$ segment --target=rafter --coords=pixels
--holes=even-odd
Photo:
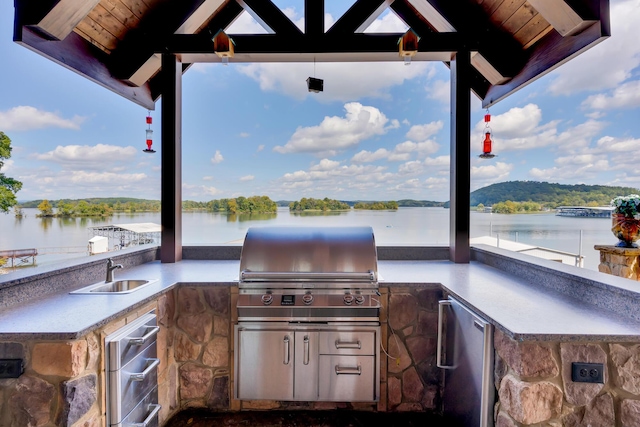
[[[334,24],[329,30],[327,34],[336,35],[342,35],[363,32],[394,0],[357,0]]]
[[[596,21],[592,19],[584,19],[566,2],[562,0],[551,2],[547,0],[529,0],[529,2],[554,28],[558,33],[564,37],[576,34],[595,23]]]
[[[269,0],[236,0],[250,15],[268,31],[270,30],[276,34],[290,36],[297,36],[302,35],[302,31],[275,5]]]

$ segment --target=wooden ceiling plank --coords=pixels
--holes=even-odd
[[[109,54],[111,53],[111,50],[106,48],[101,44],[94,40],[91,36],[87,34],[79,28],[77,26],[74,30],[74,34],[75,33],[79,35],[94,46],[106,53]]]
[[[41,31],[53,38],[57,40],[61,40],[71,33],[76,26],[80,23],[99,2],[99,0],[59,0],[55,6],[37,23],[36,27]]]
[[[515,13],[504,22],[503,27],[505,30],[512,34],[514,34],[518,31],[535,17],[538,13],[532,6],[525,2]]]
[[[501,26],[524,4],[526,0],[505,0],[495,11],[494,13],[490,15],[490,20],[496,24]]]
[[[118,43],[118,39],[98,23],[91,18],[87,17],[82,21],[78,24],[77,28],[84,32],[101,45],[108,49],[112,51],[117,47]]]
[[[258,22],[268,31],[270,29],[277,34],[293,36],[302,36],[302,31],[274,4],[269,0],[237,0],[240,5]]]
[[[563,0],[557,0],[552,2],[547,0],[529,0],[533,7],[554,27],[556,31],[564,37],[576,34],[595,23],[597,21],[584,19],[568,4]]]
[[[339,34],[343,35],[363,32],[394,0],[357,0],[334,24],[327,32],[328,34],[335,35]]]
[[[553,27],[545,20],[543,16],[537,13],[530,21],[514,34],[514,37],[523,45],[523,49],[527,49],[547,34],[548,32],[553,30]]]
[[[139,17],[134,14],[122,1],[118,0],[101,0],[100,5],[111,14],[120,22],[129,29],[133,29],[138,27],[140,21]]]
[[[484,9],[488,16],[489,16],[493,15],[498,8],[503,4],[505,0],[484,0],[481,4],[482,8]]]
[[[130,9],[132,13],[140,19],[142,19],[147,12],[149,11],[149,7],[141,0],[121,0],[124,5],[129,9]]]
[[[89,13],[88,17],[97,23],[101,26],[107,31],[119,40],[123,39],[126,32],[127,28],[123,23],[107,10],[100,4],[99,4]]]

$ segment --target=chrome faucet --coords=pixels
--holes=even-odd
[[[124,267],[120,264],[114,264],[113,259],[108,257],[107,264],[106,278],[105,282],[113,282],[114,280],[114,270],[118,269],[122,269]]]

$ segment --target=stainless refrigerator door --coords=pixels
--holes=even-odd
[[[440,301],[439,311],[438,352],[438,366],[445,369],[445,376],[443,398],[443,407],[445,418],[451,426],[472,427],[488,427],[493,425],[493,408],[495,400],[495,390],[493,382],[493,365],[494,361],[493,340],[493,325],[482,319],[454,298],[450,296],[448,300]]]

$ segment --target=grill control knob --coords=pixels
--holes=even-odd
[[[346,305],[350,305],[352,304],[354,300],[354,296],[352,294],[348,293],[344,295],[343,300],[345,304]]]
[[[358,305],[362,305],[365,301],[365,297],[362,295],[356,295],[355,298],[355,303]]]
[[[271,294],[263,294],[261,298],[264,305],[269,305],[272,303],[273,299],[273,295]]]
[[[314,298],[312,294],[310,293],[306,293],[302,296],[302,300],[305,305],[310,305],[313,301]]]

